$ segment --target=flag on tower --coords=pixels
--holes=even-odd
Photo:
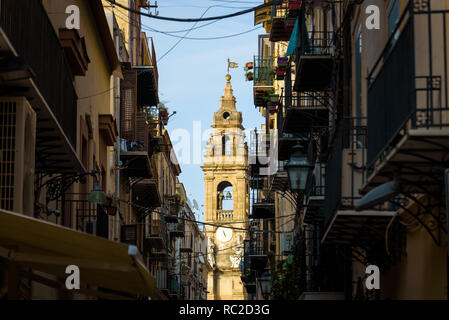
[[[238,68],[238,63],[234,62],[228,61],[228,68]]]

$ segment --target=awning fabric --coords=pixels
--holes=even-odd
[[[52,275],[62,280],[64,285],[66,277],[65,270],[68,265],[77,265],[80,270],[80,281],[91,286],[98,286],[116,291],[149,297],[153,299],[161,299],[160,292],[156,289],[154,277],[150,274],[140,257],[128,255],[128,245],[98,237],[48,222],[8,211],[0,210],[0,256],[14,262],[22,267],[26,267]]]

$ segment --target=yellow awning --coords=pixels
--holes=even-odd
[[[55,276],[61,280],[61,287],[63,287],[67,276],[64,271],[68,265],[77,265],[80,270],[80,281],[91,286],[98,286],[116,291],[152,297],[150,299],[159,299],[164,298],[155,285],[155,280],[148,270],[140,257],[128,255],[128,245],[98,237],[51,223],[12,212],[0,210],[0,256],[23,266]]]

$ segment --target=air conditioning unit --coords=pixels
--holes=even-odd
[[[0,204],[0,208],[28,215],[33,215],[34,207],[34,180],[35,158],[36,128],[36,114],[25,97],[5,97],[0,99]]]
[[[137,225],[135,224],[131,224],[129,225],[125,225],[121,226],[121,242],[124,243],[136,245],[137,243]]]

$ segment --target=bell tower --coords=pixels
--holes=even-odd
[[[231,76],[227,74],[224,94],[220,100],[220,107],[214,114],[213,132],[207,143],[203,166],[205,185],[205,222],[214,225],[206,225],[206,230],[208,241],[208,259],[213,267],[208,276],[208,300],[235,300],[246,299],[245,289],[242,283],[240,266],[243,258],[243,240],[247,239],[249,203],[248,152],[242,125],[242,114],[236,110],[236,102],[230,82]]]

